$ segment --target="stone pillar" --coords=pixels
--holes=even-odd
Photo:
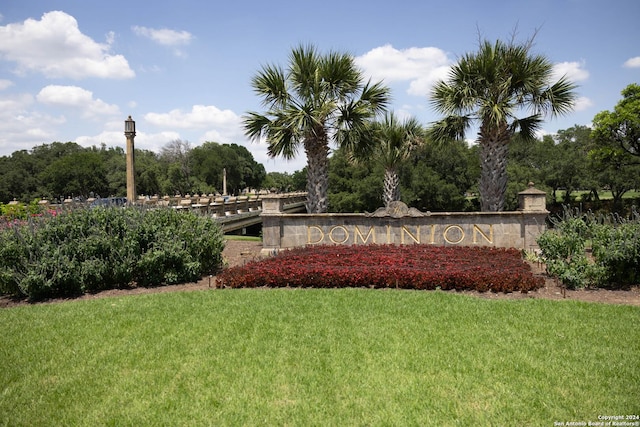
[[[227,194],[227,185],[226,172],[226,168],[223,168],[223,196],[226,196]]]
[[[128,116],[128,118],[125,122],[126,150],[126,171],[127,193],[127,199],[130,204],[135,204],[137,196],[135,185],[135,172],[134,149],[134,139],[136,134],[135,129],[135,121],[132,120],[131,116]]]
[[[284,214],[284,203],[286,199],[286,195],[273,194],[269,194],[261,197],[262,203],[262,210],[263,214]]]
[[[523,214],[521,233],[523,240],[523,245],[525,250],[538,250],[537,238],[546,230],[546,219],[549,212],[546,208],[546,193],[535,188],[533,182],[529,182],[528,188],[518,194],[519,204],[518,210]]]
[[[261,196],[262,206],[261,210],[262,224],[263,246],[261,253],[262,256],[267,256],[274,255],[281,247],[281,241],[283,234],[283,227],[284,201],[286,196],[275,194],[269,194]]]

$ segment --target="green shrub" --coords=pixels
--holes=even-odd
[[[587,259],[585,243],[590,239],[590,227],[583,217],[570,217],[558,223],[554,229],[547,231],[540,236],[537,241],[550,274],[559,278],[566,287],[574,289],[585,286],[593,276],[592,265]]]
[[[640,222],[625,222],[614,227],[612,226],[602,225],[596,228],[593,240],[593,256],[602,269],[607,281],[606,286],[621,287],[640,283]]]
[[[33,217],[22,223],[15,223],[0,230],[0,294],[23,295],[35,300],[52,297],[67,296],[136,284],[140,286],[154,286],[195,280],[220,268],[224,243],[220,226],[212,219],[187,212],[180,212],[170,209],[151,210],[112,207],[108,208],[74,210],[51,216]]]
[[[553,222],[553,228],[543,233],[537,241],[542,253],[542,257],[550,274],[559,278],[566,287],[574,289],[587,286],[604,287],[616,287],[637,284],[640,279],[640,218],[636,212],[630,219],[622,219],[614,215],[597,217],[590,213],[585,214],[565,210],[564,215],[560,220]],[[587,248],[589,244],[592,250],[592,258],[588,257]]]

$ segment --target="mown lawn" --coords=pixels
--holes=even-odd
[[[573,191],[571,194],[575,201],[581,201],[590,194],[591,191],[581,190],[579,191]],[[608,200],[612,200],[613,198],[612,192],[608,190],[600,190],[598,194],[599,199],[603,201]],[[640,191],[636,190],[632,190],[625,193],[622,198],[625,199],[636,199],[640,198]],[[564,200],[566,192],[565,190],[556,190],[556,196],[558,200]]]
[[[597,420],[598,415],[640,414],[640,308],[568,301],[520,300],[491,301],[446,292],[357,289],[244,289],[167,293],[16,307],[0,310],[1,339],[0,344],[0,424],[13,426],[106,425],[529,425],[551,426],[556,422]]]
[[[229,235],[224,235],[225,240],[242,241],[249,241],[258,242],[262,241],[262,238],[257,236],[239,235],[235,235],[227,234]]]

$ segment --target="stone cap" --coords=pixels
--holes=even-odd
[[[530,181],[528,184],[528,188],[518,193],[520,195],[545,195],[546,198],[546,192],[545,192],[534,187],[534,183]]]
[[[546,208],[546,192],[540,190],[535,188],[533,182],[529,182],[527,189],[518,193],[519,206],[518,210],[532,212],[532,211],[539,212],[548,212]]]

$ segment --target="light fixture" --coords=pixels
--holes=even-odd
[[[131,119],[133,118],[129,115],[126,121],[125,119],[125,135],[128,136],[130,135],[135,136],[136,133],[135,128],[135,121]]]

